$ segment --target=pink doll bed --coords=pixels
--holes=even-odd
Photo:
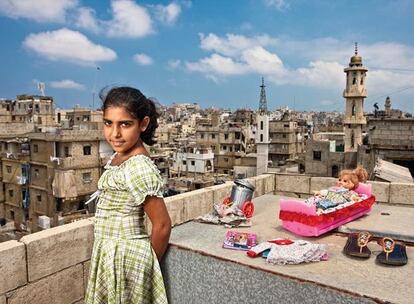
[[[372,193],[372,184],[367,184],[359,183],[359,186],[354,190],[360,194],[366,194],[369,198],[338,210],[328,213],[317,215],[315,206],[310,205],[299,199],[280,199],[280,208],[279,219],[281,220],[283,228],[284,228],[298,235],[305,236],[318,236],[336,228],[341,225],[360,217],[368,213],[375,202],[375,197]]]

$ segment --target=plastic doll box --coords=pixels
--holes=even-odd
[[[338,210],[328,213],[317,215],[315,206],[307,204],[303,200],[293,199],[280,199],[280,209],[279,218],[282,222],[282,227],[300,236],[319,236],[344,224],[360,217],[370,212],[372,206],[375,202],[375,197],[371,193],[371,189],[372,185],[361,183],[355,191],[360,194],[366,194],[368,198],[360,202],[358,202]]]
[[[253,247],[257,245],[257,238],[256,234],[251,233],[239,232],[231,231],[227,231],[225,237],[223,244],[223,248],[238,250],[244,250],[246,251]]]

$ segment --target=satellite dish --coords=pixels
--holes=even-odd
[[[45,83],[43,82],[38,82],[37,87],[41,94],[41,96],[45,96]]]

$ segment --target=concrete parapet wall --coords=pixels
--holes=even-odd
[[[20,241],[26,245],[28,277],[29,283],[68,267],[84,262],[89,259],[92,250],[93,236],[93,222],[90,220],[82,220],[69,225],[65,225],[24,236]]]
[[[12,290],[23,285],[27,283],[26,261],[25,248],[24,244],[18,242],[13,240],[14,241],[8,241],[0,244],[0,295],[10,290]]]
[[[93,240],[93,219],[87,219],[46,230],[23,237],[20,241],[11,241],[0,243],[0,304],[7,304],[28,303],[32,304],[49,303],[82,303],[84,293],[90,265],[90,257]],[[233,183],[227,183],[198,190],[166,198],[165,201],[172,220],[173,225],[178,225],[211,211],[214,203],[221,202],[223,198],[230,195]],[[287,196],[298,197],[309,196],[312,191],[335,185],[335,179],[326,177],[312,177],[301,175],[275,174],[264,174],[247,180],[256,187],[254,197],[269,193],[282,193]],[[373,192],[379,202],[395,204],[414,205],[414,184],[371,182],[373,186]],[[169,263],[168,259],[164,262]]]

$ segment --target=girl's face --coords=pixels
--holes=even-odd
[[[114,151],[124,156],[134,155],[135,149],[142,146],[142,142],[140,139],[141,132],[145,131],[149,122],[149,118],[147,117],[140,121],[127,112],[124,107],[108,107],[104,112],[104,134],[105,138],[112,147]]]
[[[353,189],[355,185],[354,184],[351,180],[349,175],[344,175],[340,177],[338,181],[339,186],[343,187],[349,190]]]

